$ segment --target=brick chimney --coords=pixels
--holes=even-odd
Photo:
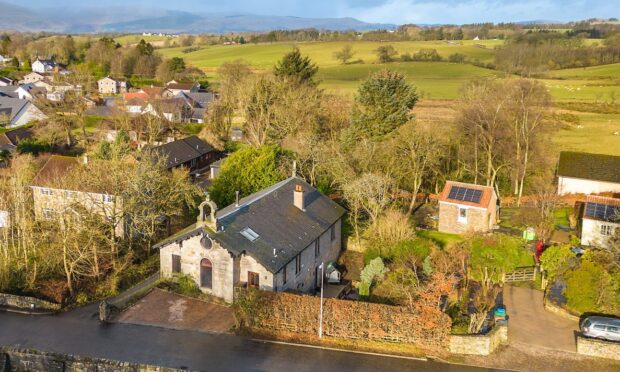
[[[294,196],[294,203],[295,207],[296,207],[302,211],[305,211],[305,197],[303,189],[301,185],[297,184],[295,187]]]

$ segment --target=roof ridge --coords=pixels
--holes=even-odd
[[[262,190],[260,190],[241,199],[239,205],[235,207],[231,210],[219,216],[216,216],[218,219],[227,217],[232,214],[238,211],[243,207],[248,206],[257,201],[258,201],[284,186],[293,179],[299,179],[303,181],[300,177],[295,176],[291,176],[286,179],[279,182]],[[231,204],[223,209],[227,208],[234,204]],[[255,195],[259,193],[261,195]]]

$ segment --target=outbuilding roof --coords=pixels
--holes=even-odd
[[[575,178],[607,182],[620,183],[620,156],[588,153],[564,151],[560,153],[560,158],[557,172],[558,176]]]
[[[452,181],[447,181],[445,186],[439,198],[439,202],[447,202],[484,208],[489,208],[493,196],[495,192],[492,187],[484,186],[468,183]]]

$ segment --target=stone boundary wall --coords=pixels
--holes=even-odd
[[[544,299],[544,308],[548,311],[553,313],[566,319],[578,322],[580,321],[580,317],[576,315],[572,314],[567,310],[555,304],[550,300],[546,297]]]
[[[490,332],[484,335],[451,335],[450,337],[449,352],[457,354],[480,355],[486,356],[491,354],[499,345],[507,343],[508,339],[508,325],[496,325]]]
[[[577,353],[579,354],[591,356],[611,359],[620,360],[620,342],[612,342],[583,337],[580,334],[577,338]]]
[[[83,371],[147,372],[179,372],[183,370],[178,369],[135,363],[124,362],[99,358],[92,358],[63,354],[38,351],[13,347],[0,347],[0,372],[17,371],[41,371],[58,372]]]
[[[9,294],[0,293],[0,306],[5,306],[22,309],[29,310],[39,310],[41,309],[53,311],[59,311],[62,305],[39,299],[32,297],[28,297]],[[32,308],[31,304],[34,304],[34,309]]]

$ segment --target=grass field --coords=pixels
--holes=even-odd
[[[570,113],[577,115],[581,119],[580,127],[576,127],[563,128],[558,131],[553,140],[559,150],[565,150],[580,151],[598,153],[620,156],[620,136],[613,133],[620,133],[620,114],[608,114],[588,113],[572,111]]]
[[[354,94],[360,83],[374,72],[388,68],[405,74],[410,82],[414,84],[423,98],[428,99],[456,99],[463,84],[472,79],[479,77],[494,77],[502,75],[495,71],[466,64],[457,64],[445,62],[397,62],[389,64],[361,64],[327,67],[319,70],[318,77],[321,82],[321,86],[329,92],[350,95]]]
[[[620,63],[613,64],[610,64],[590,67],[566,69],[549,72],[549,76],[554,78],[565,79],[609,79],[620,80]]]
[[[241,59],[245,60],[252,65],[258,68],[270,68],[296,45],[301,50],[302,54],[307,55],[322,68],[340,65],[339,61],[334,58],[333,53],[340,50],[346,45],[351,45],[355,53],[353,60],[361,60],[365,63],[373,63],[377,61],[375,50],[382,45],[392,45],[398,51],[399,55],[405,53],[414,53],[423,48],[432,48],[437,49],[438,53],[446,58],[451,54],[456,53],[464,54],[473,60],[477,59],[483,62],[492,62],[494,58],[494,45],[501,45],[502,41],[497,40],[473,41],[462,41],[462,45],[455,45],[440,41],[374,42],[363,41],[349,42],[318,42],[296,43],[251,44],[237,45],[218,45],[202,47],[198,50],[190,53],[182,53],[183,47],[173,48],[164,48],[157,50],[167,57],[183,57],[186,62],[209,71],[216,68],[226,61]],[[473,44],[483,45],[487,48],[478,47]]]

